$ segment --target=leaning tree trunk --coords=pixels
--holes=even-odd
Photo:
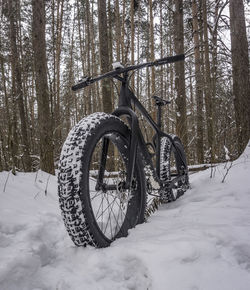
[[[53,140],[52,127],[52,123],[49,104],[49,93],[47,79],[47,70],[46,53],[45,30],[45,0],[32,0],[32,9],[33,13],[32,30],[33,35],[32,35],[34,58],[35,71],[36,89],[38,108],[38,128],[40,136],[40,168],[45,171],[49,173],[54,174]]]
[[[237,130],[238,148],[239,154],[243,151],[246,145],[249,140],[250,134],[250,92],[249,69],[248,44],[246,35],[246,31],[244,10],[243,1],[241,0],[230,0],[230,19],[231,41],[232,62],[233,78],[233,88],[234,100],[236,123]]]

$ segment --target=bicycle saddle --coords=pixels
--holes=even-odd
[[[155,105],[160,106],[167,105],[165,104],[170,104],[171,102],[172,101],[165,100],[157,96],[156,96],[151,97],[155,100]]]

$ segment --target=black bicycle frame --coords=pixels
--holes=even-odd
[[[153,176],[160,185],[164,185],[160,179],[160,141],[161,137],[167,137],[176,151],[185,168],[185,163],[175,144],[172,136],[161,131],[161,106],[158,106],[157,119],[157,124],[152,118],[128,86],[129,81],[127,72],[145,67],[156,66],[168,63],[184,60],[185,56],[183,54],[164,58],[152,62],[135,65],[125,68],[120,68],[97,77],[96,78],[86,77],[77,84],[72,87],[72,91],[76,91],[104,78],[115,78],[122,82],[119,98],[118,107],[112,114],[118,117],[126,115],[131,129],[131,135],[129,147],[129,153],[127,169],[128,174],[124,185],[123,186],[125,190],[131,188],[133,177],[134,168],[138,145],[143,156],[145,162],[153,171]],[[152,157],[149,152],[141,131],[139,127],[139,120],[132,108],[132,104],[136,107],[145,118],[155,132],[155,136],[153,138],[156,142],[156,171],[154,168],[152,161]],[[115,190],[117,185],[111,185],[103,184],[103,180],[106,162],[106,158],[109,144],[109,139],[104,136],[100,164],[96,188],[97,190],[101,188],[109,190]],[[178,176],[172,180],[167,186],[171,189],[181,176]]]
[[[153,176],[160,185],[162,185],[162,181],[160,179],[160,141],[161,137],[167,137],[170,141],[178,153],[178,151],[174,144],[172,136],[161,131],[160,113],[161,107],[158,107],[158,124],[154,121],[140,102],[135,96],[133,92],[128,87],[127,75],[125,73],[122,83],[119,99],[118,107],[112,114],[118,117],[127,116],[131,130],[131,135],[129,147],[129,153],[127,169],[127,175],[125,184],[123,189],[130,189],[133,178],[134,167],[136,158],[137,150],[137,146],[140,146],[140,151],[143,155],[145,163],[150,166],[150,167],[154,172]],[[136,107],[145,118],[155,132],[156,144],[156,171],[154,168],[152,162],[152,157],[149,152],[141,131],[139,127],[139,122],[138,118],[136,114],[132,108],[132,104]],[[97,184],[101,185],[103,181],[104,171],[106,160],[106,156],[108,148],[108,139],[104,137],[103,144],[102,153],[100,162],[100,166]],[[113,189],[113,185],[107,185],[108,189]],[[176,182],[178,178],[173,181]]]

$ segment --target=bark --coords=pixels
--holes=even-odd
[[[115,3],[115,13],[116,25],[115,30],[116,48],[116,61],[121,61],[120,51],[121,43],[121,26],[120,19],[119,4],[119,0],[116,0]]]
[[[134,16],[135,12],[134,7],[134,0],[131,0],[130,3],[130,10],[131,26],[131,64],[134,65],[134,54],[135,52],[134,45],[135,47],[134,43],[135,33]],[[131,86],[133,90],[134,88],[134,74],[131,79]]]
[[[211,162],[214,162],[214,135],[213,114],[213,107],[212,90],[212,86],[211,73],[209,55],[208,31],[207,20],[207,5],[206,0],[202,0],[203,22],[204,44],[205,54],[204,52],[205,62],[205,99],[206,113],[207,129],[207,133],[208,145],[210,149],[210,152]]]
[[[36,90],[38,109],[38,128],[40,136],[40,166],[42,170],[52,174],[54,174],[54,165],[53,144],[52,123],[49,104],[49,94],[47,78],[46,46],[45,37],[45,0],[32,0],[32,10],[33,14],[32,25],[32,37],[34,57],[35,74],[36,86]]]
[[[217,82],[217,78],[218,62],[217,57],[218,43],[218,28],[219,10],[219,6],[220,4],[218,0],[215,5],[214,16],[212,34],[212,60],[211,65],[212,63],[211,71],[211,75],[212,87],[211,91],[212,91],[213,109],[214,109],[213,116],[217,116],[218,116],[216,100],[216,96],[217,90],[216,92]],[[214,137],[216,141],[216,134],[218,130],[218,119],[219,118],[215,117],[213,122],[214,128]],[[214,154],[218,156],[219,156],[220,152],[219,150],[218,141],[217,142],[217,146],[214,147]]]
[[[108,44],[109,58],[108,69],[109,71],[113,62],[113,40],[112,31],[113,25],[112,16],[111,5],[110,0],[108,0]],[[110,89],[111,96],[110,97],[112,101],[112,109],[114,106],[114,93],[113,82],[111,81],[109,81]]]
[[[82,33],[84,33],[84,29],[82,25],[81,24],[80,7],[80,5],[79,0],[77,0],[76,5],[77,3],[77,13],[78,29],[79,40],[80,44],[79,42],[80,50],[80,54],[82,69],[83,73],[85,71],[84,54],[83,48],[84,50],[84,45],[82,37]]]
[[[176,105],[177,116],[176,117],[176,130],[177,134],[181,139],[187,151],[187,142],[188,138],[187,133],[187,127],[186,106],[186,102],[185,79],[185,73],[184,62],[183,61],[175,63],[175,87],[177,92]],[[174,32],[175,36],[174,40],[175,52],[177,54],[184,54],[184,39],[183,16],[183,0],[175,0],[174,24]]]
[[[68,92],[65,97],[66,98],[65,111],[66,130],[67,134],[70,130],[71,126],[71,104],[72,100],[74,97],[71,88],[74,83],[74,71],[73,67],[74,63],[73,53],[75,42],[75,19],[75,9],[74,11],[74,15],[71,36],[71,42],[69,51],[70,53],[69,65],[68,72],[68,78],[69,82],[68,87]]]
[[[121,37],[122,37],[121,45],[122,59],[122,63],[126,64],[125,51],[125,18],[126,8],[125,3],[127,2],[123,1],[122,12],[122,33]]]
[[[91,76],[91,62],[90,64],[91,58],[90,54],[91,52],[91,40],[90,21],[90,5],[89,0],[86,0],[86,24],[85,22],[86,27],[86,31],[87,35],[86,39],[87,39],[86,45],[87,51],[87,76]],[[90,86],[85,89],[86,93],[86,102],[87,106],[86,110],[87,115],[92,113],[92,86]]]
[[[163,10],[162,4],[163,0],[160,0],[160,58],[163,58],[163,13],[162,8]],[[160,97],[163,98],[164,98],[163,91],[163,82],[164,84],[163,80],[164,76],[163,71],[163,66],[160,67],[161,72],[160,77]]]
[[[63,7],[64,3],[64,0],[57,0],[56,21],[56,37],[55,39],[56,43],[55,52],[55,71],[56,75],[55,76],[55,96],[54,94],[55,101],[54,114],[55,122],[55,126],[54,131],[56,141],[57,140],[56,144],[60,145],[62,137],[61,134],[61,125],[60,100],[60,66],[61,58],[62,38],[63,16],[64,11]]]
[[[92,32],[91,35],[91,45],[92,71],[92,75],[95,76],[97,75],[97,67],[98,67],[96,62],[95,43],[95,37],[94,18],[94,4],[92,1],[91,14],[91,26],[90,28]],[[93,108],[93,112],[100,111],[99,105],[98,90],[98,84],[96,83],[95,82],[92,86],[92,92]]]
[[[138,2],[137,13],[137,45],[137,61],[139,61],[140,57],[140,40],[139,42],[140,37],[140,33],[141,17],[141,9],[140,2]],[[140,81],[140,70],[138,70],[136,74],[136,94],[140,99],[140,91],[141,93],[140,86],[141,82]]]
[[[152,0],[149,0],[149,6],[150,30],[150,61],[154,61],[155,57],[154,50],[154,28],[153,13],[153,9]],[[152,66],[151,71],[151,98],[155,93],[155,70],[154,66]],[[153,98],[152,100],[152,105],[153,113],[152,111],[153,119],[156,120],[156,107],[153,102]]]
[[[202,85],[201,66],[200,45],[199,34],[198,29],[198,11],[197,4],[196,0],[192,0],[192,5],[193,27],[193,34],[195,49],[194,47],[195,57],[195,71],[196,87],[196,91],[197,113],[197,118],[196,123],[197,121],[197,158],[199,163],[204,163],[203,137],[203,100]]]
[[[11,57],[11,63],[12,71],[13,79],[12,77],[13,84],[12,82],[14,96],[13,97],[17,100],[18,104],[20,118],[21,124],[21,135],[23,147],[23,163],[25,171],[31,171],[31,164],[30,151],[28,135],[27,130],[27,123],[25,114],[24,101],[22,81],[20,61],[19,53],[17,45],[17,35],[18,31],[17,24],[18,13],[17,8],[18,9],[20,3],[14,2],[11,0],[9,2],[9,11],[10,33]]]
[[[244,9],[243,0],[230,0],[230,20],[231,42],[232,61],[233,83],[234,104],[235,108],[235,114],[237,131],[238,151],[239,155],[243,151],[246,145],[249,140],[250,134],[250,92],[249,69],[248,44],[246,35],[246,31]]]
[[[109,69],[109,62],[108,39],[108,33],[106,7],[106,0],[98,0],[98,15],[99,37],[99,43],[100,55],[101,73],[106,73]],[[102,82],[102,98],[103,108],[104,112],[109,113],[112,111],[112,105],[111,92],[110,83],[108,79],[104,79]]]
[[[7,136],[10,136],[10,129],[11,121],[9,109],[9,102],[6,85],[6,81],[4,65],[4,58],[0,53],[0,60],[1,72],[3,91],[4,95],[3,100],[3,106],[5,110],[4,118],[2,118],[6,121],[4,123],[6,130],[5,128],[5,133],[4,135],[3,130],[0,135],[0,141],[1,145],[2,155],[3,170],[9,170],[9,164],[10,162],[9,157],[10,153],[8,149],[10,149],[7,145],[6,138],[4,137],[7,132]],[[0,49],[2,48],[1,37],[0,39]]]

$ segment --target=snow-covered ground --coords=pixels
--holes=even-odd
[[[63,290],[115,290],[126,289],[143,290],[149,289],[156,290],[199,290],[250,290],[250,147],[248,146],[244,154],[235,162],[229,171],[224,183],[221,182],[226,172],[225,164],[213,168],[213,178],[210,178],[210,169],[190,175],[192,189],[174,203],[161,206],[159,210],[150,217],[147,223],[138,226],[130,232],[128,237],[115,241],[109,248],[101,249],[75,247],[66,233],[58,208],[56,179],[42,172],[27,174],[20,173],[16,176],[4,172],[0,173],[0,290],[36,290],[40,289]],[[47,195],[44,194],[47,186]]]

